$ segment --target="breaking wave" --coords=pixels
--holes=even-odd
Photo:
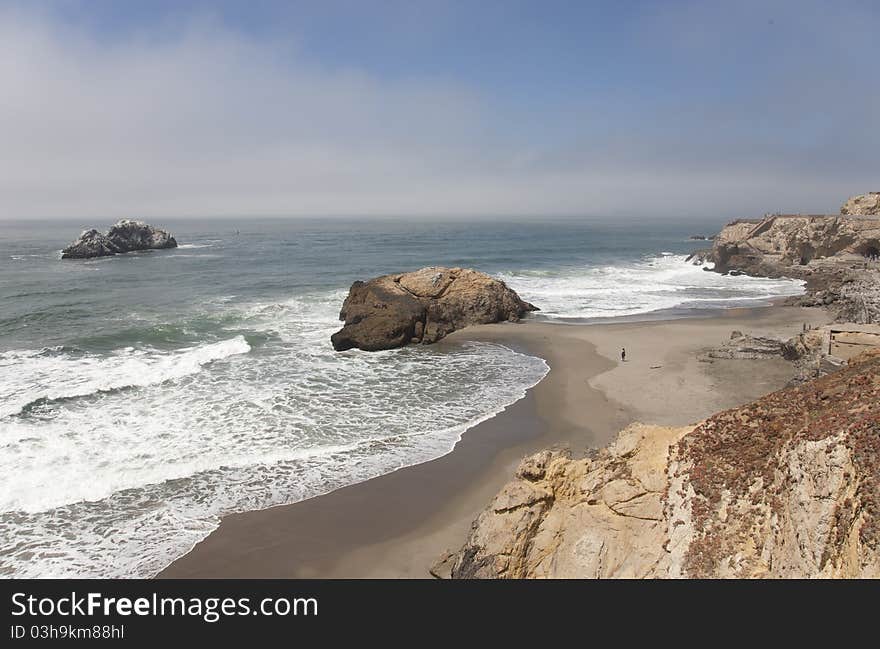
[[[573,267],[550,270],[507,272],[502,278],[525,299],[540,306],[542,315],[559,318],[588,318],[626,316],[676,308],[718,308],[765,303],[776,297],[802,294],[804,284],[801,280],[756,278],[745,276],[725,276],[688,263],[685,256],[665,253],[630,263],[592,267]]]

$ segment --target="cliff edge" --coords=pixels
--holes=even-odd
[[[463,548],[441,559],[432,571],[436,576],[458,578],[685,578],[804,578],[809,577],[880,578],[880,353],[869,351],[839,371],[812,382],[773,393],[747,405],[717,414],[694,427],[670,428],[635,424],[620,433],[615,443],[587,458],[573,459],[563,451],[544,451],[523,460],[514,477],[475,522]]]
[[[875,192],[877,191],[851,197],[845,202],[841,208],[841,214],[848,215],[880,215],[880,192]]]
[[[792,274],[802,275],[804,269],[798,269],[813,261],[839,256],[847,261],[864,261],[880,254],[880,217],[840,215],[836,216],[772,215],[760,220],[739,220],[726,225],[713,242],[712,257],[718,271],[724,272],[735,268],[750,274],[767,273],[771,275]]]
[[[769,215],[762,219],[740,220],[727,224],[716,237],[710,251],[701,251],[692,256],[698,263],[713,262],[715,271],[723,273],[739,273],[762,277],[789,277],[805,280],[806,294],[789,302],[803,306],[830,306],[836,311],[836,319],[864,324],[880,322],[880,215],[869,213],[868,205],[854,197],[843,206],[859,204],[862,214],[820,215]]]

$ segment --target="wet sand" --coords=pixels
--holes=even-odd
[[[749,309],[731,309],[713,317],[641,322],[623,322],[583,325],[550,323],[532,320],[517,324],[490,325],[458,331],[439,344],[444,348],[470,340],[495,341],[547,360],[551,372],[521,400],[497,416],[468,430],[452,452],[433,461],[410,467],[295,504],[227,516],[210,536],[159,574],[160,578],[427,578],[430,566],[447,550],[460,547],[474,518],[508,479],[522,456],[550,446],[568,446],[576,454],[608,443],[620,429],[634,421],[673,425],[692,424],[719,410],[739,405],[783,386],[792,377],[792,365],[781,359],[699,361],[699,351],[725,342],[734,328],[759,335],[792,336],[801,330],[803,323],[824,324],[829,318],[822,310],[778,306]],[[627,348],[627,362],[619,362],[620,347]]]

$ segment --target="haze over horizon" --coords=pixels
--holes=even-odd
[[[880,189],[880,88],[876,81],[878,4],[869,2],[482,2],[255,2],[63,0],[35,2],[0,1],[0,219],[63,218],[374,215],[420,217],[447,215],[722,217],[757,215],[768,211],[835,212],[849,195]]]

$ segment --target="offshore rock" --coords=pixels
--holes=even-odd
[[[62,259],[79,259],[113,255],[119,252],[118,247],[103,234],[94,229],[90,229],[82,232],[80,236],[72,243],[62,250]]]
[[[174,248],[178,245],[174,237],[166,231],[149,225],[139,221],[123,219],[111,227],[105,235],[94,229],[84,231],[77,240],[62,250],[62,259],[80,259],[107,256],[134,251]]]
[[[172,248],[177,247],[177,242],[167,231],[156,228],[140,221],[124,219],[119,221],[108,230],[107,237],[122,252]]]
[[[518,320],[536,307],[524,301],[503,282],[471,269],[436,267],[428,267],[413,272],[381,276],[365,282],[357,281],[353,283],[341,309],[340,318],[346,324],[330,338],[336,351],[358,348],[369,352],[399,347],[412,343],[432,344],[455,330],[474,325]]]

